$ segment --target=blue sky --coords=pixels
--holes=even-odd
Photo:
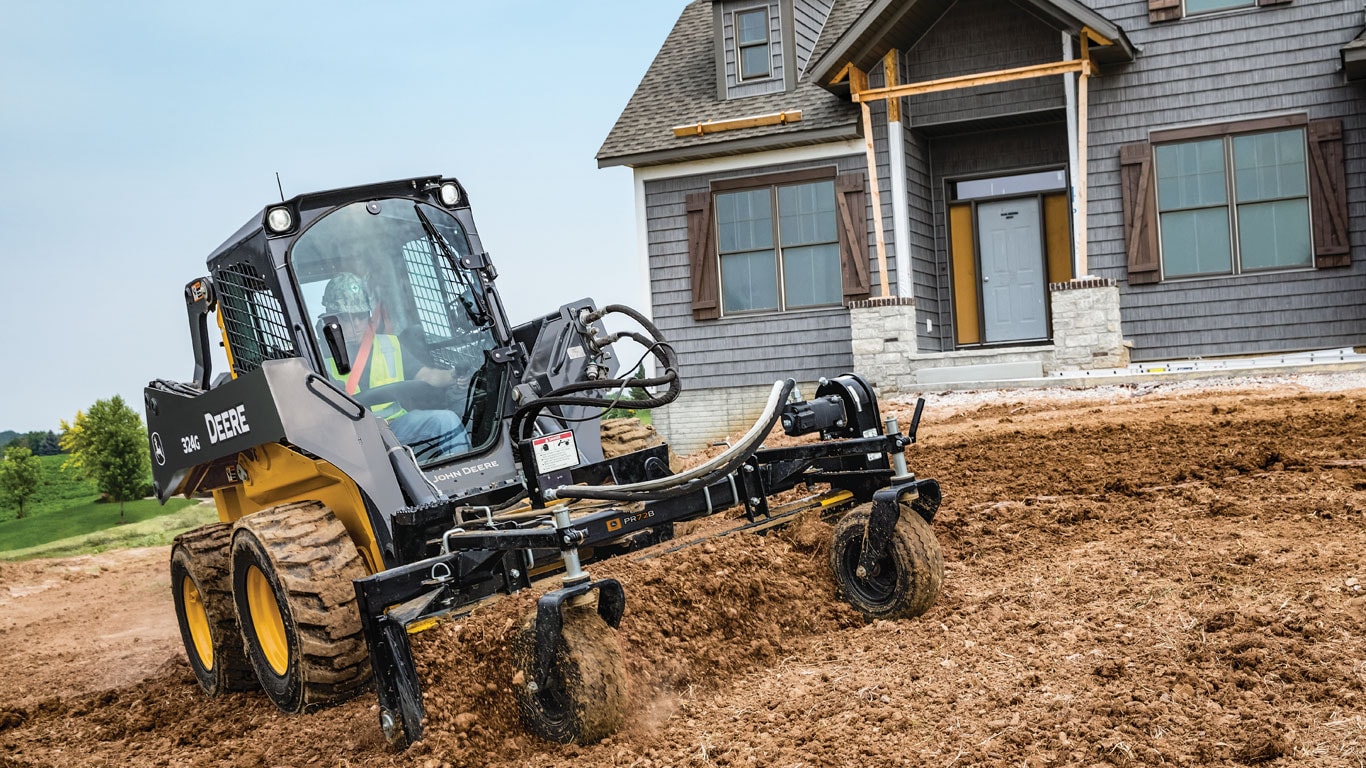
[[[275,172],[281,174],[285,195],[426,174],[456,175],[470,192],[481,237],[500,271],[500,291],[515,322],[583,297],[644,307],[629,169],[596,169],[595,154],[687,0],[363,2],[65,2],[61,0],[1,0],[0,5],[0,348],[0,430],[50,430],[96,400],[119,394],[140,411],[142,387],[152,378],[189,379],[193,365],[181,294],[185,282],[204,273],[206,255],[277,195]]]

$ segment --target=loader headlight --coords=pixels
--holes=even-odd
[[[442,204],[447,207],[454,207],[460,203],[461,199],[461,193],[458,185],[448,182],[442,184],[439,189],[439,198]]]
[[[291,211],[285,207],[277,207],[269,210],[266,219],[266,223],[271,232],[278,234],[288,231],[293,225],[293,216]]]

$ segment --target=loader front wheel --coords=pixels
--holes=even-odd
[[[581,606],[565,605],[563,609],[563,629],[553,652],[554,662],[550,679],[543,687],[535,683],[535,612],[531,614],[514,637],[512,645],[514,662],[523,682],[514,688],[523,722],[530,732],[548,741],[582,744],[594,743],[617,731],[624,721],[627,705],[627,683],[624,663],[614,631],[600,616],[592,603]]]
[[[202,689],[211,697],[231,691],[248,690],[256,686],[256,677],[244,649],[233,604],[229,563],[231,524],[221,523],[201,527],[178,536],[173,545],[170,568],[173,597],[178,624],[191,668]]]
[[[908,503],[902,501],[887,555],[879,559],[874,570],[860,575],[858,569],[871,509],[868,505],[853,510],[837,525],[834,536],[831,559],[837,591],[840,597],[857,609],[869,620],[913,618],[922,614],[933,605],[940,591],[944,576],[942,551],[931,527]]]
[[[352,580],[367,575],[360,556],[343,526],[326,506],[314,501],[279,506],[240,520],[232,536],[232,578],[234,601],[247,655],[267,696],[284,712],[308,711],[350,698],[369,682],[371,672]]]

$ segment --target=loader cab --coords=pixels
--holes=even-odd
[[[448,211],[425,200],[393,197],[343,203],[308,221],[289,247],[286,260],[319,362],[319,372],[388,421],[397,437],[412,450],[424,468],[489,449],[497,440],[504,377],[497,375],[490,352],[498,347],[488,293],[480,285],[478,276],[464,266],[473,249],[466,228]]]

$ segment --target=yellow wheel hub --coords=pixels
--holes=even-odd
[[[181,587],[185,618],[190,634],[194,651],[204,669],[213,670],[214,655],[209,621],[202,597],[193,580],[187,576],[182,580]]]
[[[281,610],[269,581],[261,570],[253,565],[248,570],[246,582],[247,599],[256,641],[272,670],[281,677],[288,671],[289,649]]]

